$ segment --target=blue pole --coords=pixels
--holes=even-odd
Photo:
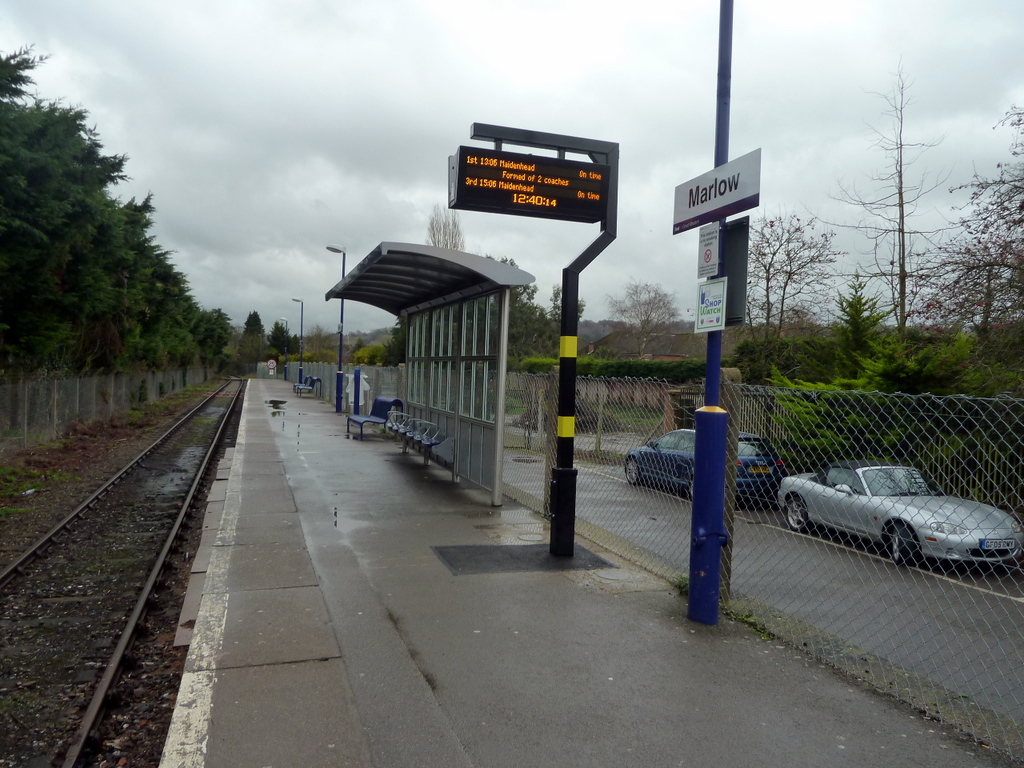
[[[361,370],[355,367],[354,374],[353,412],[354,415],[360,415],[360,402],[361,380]]]
[[[285,359],[284,364],[284,380],[289,381],[288,375],[289,365],[288,348],[290,332],[287,320],[285,320],[285,332],[284,355]]]
[[[298,380],[301,385],[304,382],[303,373],[304,329],[304,302],[300,301],[300,338],[299,359]]]
[[[343,369],[344,337],[344,314],[345,300],[341,297],[340,302],[339,337],[338,356],[338,369],[336,375],[336,386],[335,399],[336,413],[341,413],[343,410],[343,399],[344,377]],[[342,250],[342,279],[344,280],[346,273],[346,253]]]
[[[724,520],[726,462],[725,455],[728,413],[716,406],[705,406],[695,411],[696,435],[688,603],[688,619],[708,625],[715,625],[718,621],[721,561],[721,548],[728,543]]]
[[[716,114],[714,164],[716,168],[728,162],[731,100],[731,76],[733,9],[733,0],[721,0]],[[718,406],[720,401],[720,379],[722,336],[721,330],[708,333],[707,346],[706,388],[705,405]],[[717,277],[722,277],[722,264],[720,260]],[[725,234],[721,231],[724,220],[720,224],[720,237]],[[720,242],[720,253],[725,251]]]
[[[721,548],[727,544],[725,524],[725,480],[728,415],[720,406],[722,331],[712,331],[707,336],[705,406],[695,413],[696,442],[691,527],[690,576],[688,606],[688,618],[704,624],[715,625],[718,621],[721,562]],[[730,119],[733,0],[721,0],[715,144],[715,168],[728,163],[729,125]],[[724,237],[723,222],[719,222],[720,238]],[[720,248],[724,253],[724,244],[720,241]],[[718,277],[723,269],[720,262]]]

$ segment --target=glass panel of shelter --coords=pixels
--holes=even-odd
[[[502,366],[498,358],[501,336],[501,293],[487,295],[412,314],[409,318],[407,411],[414,416],[436,423],[443,434],[455,440],[455,457],[451,471],[487,488],[494,488],[494,442],[500,438],[495,431],[499,371]]]
[[[430,326],[430,318],[428,313],[419,313],[411,317],[409,323],[409,358],[408,363],[409,371],[408,398],[411,403],[426,404],[427,362],[427,342]]]
[[[499,330],[500,314],[498,310],[498,296],[494,294],[463,303],[463,322],[461,380],[462,386],[460,408],[460,414],[469,418],[493,424],[495,418],[495,399],[498,367],[495,358],[499,344]]]

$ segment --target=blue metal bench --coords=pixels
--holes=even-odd
[[[293,390],[301,397],[304,391],[314,393],[318,386],[320,389],[320,395],[322,398],[322,382],[320,378],[311,375],[306,377],[304,381],[296,383],[293,387]]]
[[[384,396],[376,396],[374,400],[369,413],[365,415],[351,415],[347,416],[346,431],[348,433],[352,424],[359,425],[360,439],[363,439],[363,429],[366,424],[384,425],[388,423],[389,415],[392,411],[404,411],[403,401],[399,398]]]
[[[444,434],[438,424],[414,417],[401,411],[392,410],[388,415],[385,426],[387,430],[396,436],[402,444],[403,454],[411,447],[422,455],[425,463],[432,459],[450,467],[454,459],[454,440]]]

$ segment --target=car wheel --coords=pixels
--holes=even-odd
[[[637,460],[632,458],[627,458],[625,464],[625,474],[628,483],[632,485],[639,485],[643,479]]]
[[[794,495],[786,497],[785,507],[786,521],[789,528],[795,532],[805,532],[809,525],[809,518],[807,508],[805,503],[801,497]]]
[[[902,521],[897,521],[887,527],[884,540],[887,554],[892,562],[897,565],[914,565],[919,561],[921,550],[920,543],[911,527]]]

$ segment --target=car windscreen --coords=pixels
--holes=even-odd
[[[660,450],[689,451],[693,451],[693,434],[685,432],[678,431],[669,433],[663,436],[656,441],[656,445]]]
[[[916,468],[893,466],[866,469],[862,472],[866,485],[873,496],[925,495],[934,495],[935,491],[934,487]]]
[[[773,456],[775,452],[767,442],[763,440],[754,438],[755,439],[741,439],[738,444],[738,457],[769,457]]]

